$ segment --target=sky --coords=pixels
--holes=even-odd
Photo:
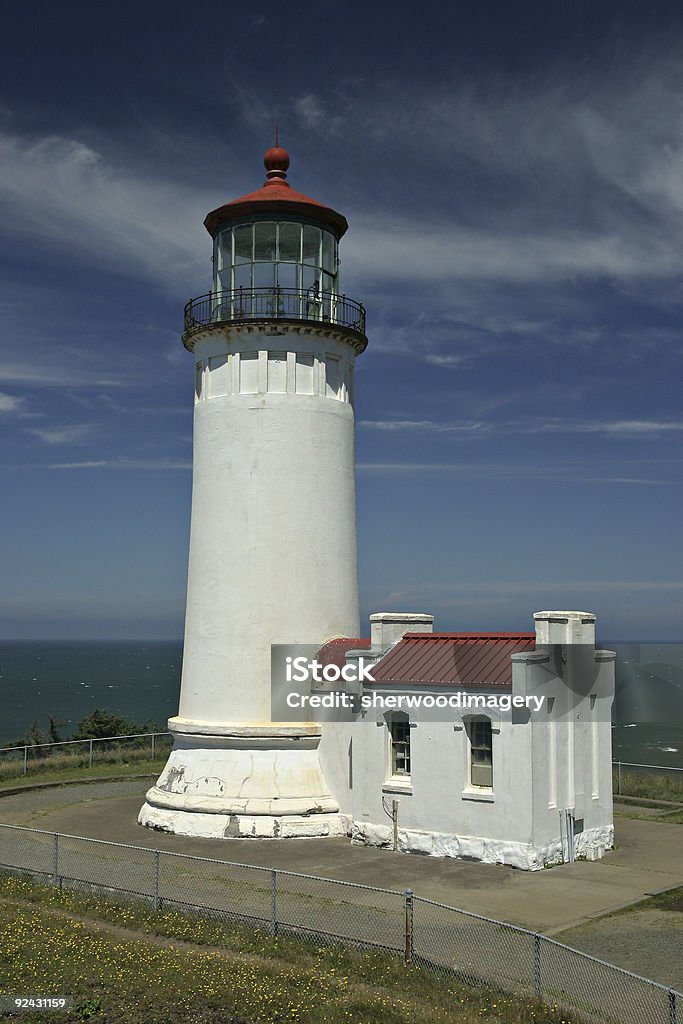
[[[683,235],[683,13],[679,2],[433,2],[416,5],[300,2],[245,5],[118,0],[109,6],[78,0],[58,5],[27,0],[4,11],[0,67],[0,580],[0,638],[182,638],[191,496],[193,361],[180,342],[183,304],[211,287],[211,241],[202,224],[206,212],[261,185],[275,121],[291,157],[290,184],[342,212],[351,226],[341,245],[343,291],[367,307],[368,350],[356,362],[358,540],[362,617],[379,610],[431,612],[438,630],[529,630],[534,610],[568,607],[597,613],[599,636],[616,640],[680,640],[683,603],[681,544]]]

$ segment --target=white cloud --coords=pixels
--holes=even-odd
[[[624,592],[643,593],[659,592],[664,593],[683,591],[683,581],[595,580],[569,581],[563,578],[554,581],[538,580],[449,581],[450,582],[428,581],[412,584],[399,584],[386,595],[387,601],[406,599],[409,595],[423,600],[427,595],[434,598],[455,593],[476,594],[519,595],[559,591],[570,593],[582,592],[599,593],[620,593]]]
[[[436,365],[442,367],[462,369],[466,367],[470,362],[470,357],[465,355],[439,354],[430,353],[425,356],[425,361],[430,364]]]
[[[60,427],[32,428],[27,428],[26,432],[38,438],[49,445],[72,444],[83,443],[98,428],[90,423],[64,425]]]
[[[359,427],[387,432],[420,432],[482,434],[495,431],[509,435],[513,433],[526,434],[538,434],[547,433],[570,434],[578,433],[597,434],[615,438],[658,438],[664,435],[683,431],[683,423],[675,421],[644,420],[586,421],[575,421],[560,418],[551,420],[525,420],[490,422],[478,420],[450,422],[424,419],[420,420],[393,419],[381,420],[360,420]],[[507,402],[507,397],[499,405]]]
[[[646,437],[658,438],[663,434],[683,431],[683,423],[668,421],[642,420],[593,421],[575,422],[564,420],[554,420],[531,425],[526,428],[522,427],[523,432],[536,433],[546,432],[603,434],[607,436],[631,438],[635,437],[648,438]]]
[[[320,97],[312,93],[308,93],[300,97],[295,101],[294,106],[305,127],[315,129],[322,129],[328,121],[328,117],[326,114]]]
[[[678,485],[678,477],[670,479],[629,476],[624,473],[618,473],[615,466],[610,472],[599,474],[596,466],[586,462],[557,465],[556,461],[552,466],[540,461],[533,464],[491,463],[392,462],[358,462],[355,467],[359,472],[392,474],[393,475],[434,474],[460,478],[464,480],[473,479],[496,480],[557,480],[569,484],[622,484],[653,486]]]
[[[517,232],[486,225],[471,229],[455,223],[437,224],[399,216],[377,218],[357,215],[352,234],[345,245],[345,259],[352,266],[355,281],[364,277],[419,282],[420,286],[458,281],[498,281],[519,284],[555,283],[606,277],[628,281],[675,275],[680,268],[680,245],[683,233],[664,232],[650,236],[625,224],[623,232],[585,229],[521,229]]]
[[[23,399],[15,396],[0,392],[0,413],[7,413],[17,411],[20,407],[22,405]]]
[[[442,433],[481,433],[490,429],[488,424],[475,421],[464,421],[452,423],[427,420],[364,420],[359,422],[359,427],[374,429],[391,432],[398,431],[430,431]]]
[[[45,468],[56,470],[87,469],[138,470],[148,471],[153,470],[192,470],[192,462],[187,460],[177,460],[169,459],[130,460],[126,459],[111,459],[51,464]]]
[[[139,176],[132,169],[115,165],[78,139],[53,136],[31,139],[0,133],[0,205],[4,230],[39,245],[56,247],[87,258],[95,266],[106,266],[120,273],[141,276],[175,292],[202,277],[202,261],[206,267],[210,246],[201,223],[211,204],[211,197],[165,179]]]
[[[50,354],[46,352],[47,359],[32,363],[28,358],[24,361],[11,357],[5,361],[0,355],[0,382],[13,383],[34,387],[77,387],[92,386],[120,388],[130,384],[127,380],[99,374],[95,369],[89,370],[81,366],[75,366],[70,362],[60,361],[57,353]]]

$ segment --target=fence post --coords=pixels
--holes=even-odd
[[[25,744],[24,749],[23,775],[26,775],[27,773],[28,746]]]
[[[668,995],[669,995],[669,1024],[677,1024],[676,991],[670,988]]]
[[[153,907],[154,911],[158,911],[160,908],[159,893],[159,880],[160,858],[160,850],[154,850],[154,871],[153,894]]]
[[[89,768],[92,768],[93,762],[93,740],[94,739],[90,738],[89,743]]]
[[[152,760],[154,760],[155,756],[155,747],[156,733],[152,733],[152,744],[151,742],[152,750]]]
[[[54,886],[61,887],[61,881],[59,875],[59,834],[54,832],[53,843],[53,871],[52,882]]]
[[[542,994],[541,973],[541,937],[539,933],[534,933],[534,989],[536,997],[540,999]]]
[[[278,929],[277,916],[277,871],[273,868],[271,871],[271,933],[273,937],[277,936]]]
[[[618,763],[618,795],[621,796],[622,794],[622,765],[620,761]]]
[[[413,959],[413,889],[406,889],[404,894],[405,898],[405,963],[411,963]]]

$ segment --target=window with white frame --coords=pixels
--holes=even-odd
[[[467,725],[467,730],[470,746],[470,786],[491,789],[493,785],[493,768],[492,729],[491,720],[484,718],[470,719]]]
[[[306,293],[313,288],[320,296],[321,311],[328,319],[332,297],[338,293],[338,240],[333,233],[318,226],[292,221],[258,221],[224,228],[216,235],[214,255],[215,267],[214,292],[226,293],[255,289],[289,289]],[[285,313],[293,311],[289,308],[294,298],[285,294],[282,298]]]
[[[389,741],[389,769],[392,777],[408,777],[411,773],[410,726],[408,716],[402,712],[396,712],[388,719]]]

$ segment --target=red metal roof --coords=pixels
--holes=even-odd
[[[512,680],[511,654],[535,650],[535,633],[407,633],[371,670],[376,683],[389,684],[401,683],[463,688],[494,687],[510,688]]]
[[[317,652],[317,660],[324,666],[335,665],[342,669],[346,663],[346,654],[348,650],[365,649],[369,649],[371,645],[370,638],[355,638],[339,637],[329,641]]]
[[[203,223],[211,235],[215,236],[218,226],[222,223],[235,220],[255,214],[270,213],[276,216],[297,215],[309,220],[320,222],[331,228],[339,239],[346,231],[349,224],[342,215],[326,205],[291,188],[286,180],[286,171],[289,165],[289,157],[285,150],[278,146],[272,148],[265,153],[264,161],[267,171],[267,180],[261,188],[232,201],[210,212]]]

